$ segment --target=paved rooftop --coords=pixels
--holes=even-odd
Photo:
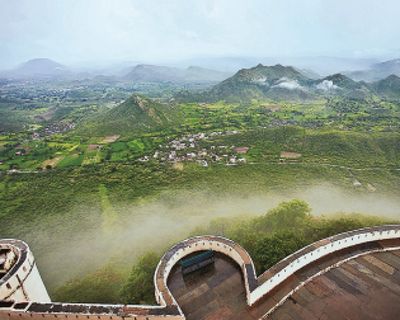
[[[268,319],[286,320],[343,319],[399,319],[400,309],[400,250],[386,252],[369,253],[348,261],[316,277],[292,295],[279,307],[270,314]],[[400,241],[392,242],[374,243],[361,247],[355,253],[354,249],[334,254],[296,273],[275,290],[251,307],[246,304],[243,274],[235,262],[222,254],[216,254],[215,265],[189,275],[183,276],[179,264],[174,267],[168,279],[168,285],[170,289],[188,320],[222,320],[226,319],[235,320],[259,319],[264,316],[267,311],[300,283],[324,268],[352,256],[380,247],[400,245]]]
[[[270,319],[283,320],[315,320],[320,319],[333,320],[350,319],[355,320],[400,319],[400,250],[396,251],[373,253],[347,262],[314,279],[298,291],[271,315]]]
[[[172,271],[168,280],[168,285],[171,291],[188,320],[201,319],[247,319],[245,318],[236,318],[235,315],[240,314],[247,308],[244,283],[241,270],[235,262],[222,254],[215,253],[215,263],[199,271],[183,276],[179,265],[176,265]]]

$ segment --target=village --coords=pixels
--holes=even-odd
[[[245,146],[222,145],[212,144],[213,140],[218,137],[238,134],[240,131],[234,130],[232,131],[219,131],[208,133],[199,133],[186,135],[182,137],[174,139],[165,145],[159,145],[159,148],[151,155],[147,155],[138,159],[141,162],[146,162],[152,160],[157,160],[162,163],[168,162],[172,163],[189,162],[195,162],[204,167],[208,167],[210,163],[223,163],[229,165],[246,164],[246,159],[243,155],[249,151],[249,147]]]
[[[60,121],[60,122],[51,123],[43,127],[38,130],[32,132],[32,139],[35,140],[56,134],[63,133],[67,132],[74,129],[76,125],[75,123],[71,122],[64,122]]]

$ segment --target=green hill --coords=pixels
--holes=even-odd
[[[376,82],[372,84],[372,88],[380,95],[386,97],[384,98],[393,99],[400,99],[400,77],[399,77],[395,75],[390,75],[390,76],[382,80]]]
[[[172,122],[175,113],[172,106],[159,103],[139,95],[133,95],[121,104],[111,109],[92,118],[78,127],[76,131],[77,134],[92,136],[112,135],[115,134],[122,135],[140,132],[154,131],[158,128],[164,128]]]
[[[241,69],[233,76],[225,80],[211,89],[207,94],[210,99],[215,100],[237,101],[268,98],[277,99],[307,99],[313,95],[306,88],[311,80],[292,67],[288,67],[280,65],[270,66],[264,66],[260,64],[255,67],[248,69]]]
[[[326,81],[331,81],[333,85],[338,87],[338,88],[351,90],[360,89],[362,88],[362,85],[359,83],[342,74],[338,73],[338,74],[331,75],[319,81],[321,82]]]
[[[260,64],[252,68],[239,70],[236,74],[214,86],[210,89],[203,92],[183,91],[175,96],[176,101],[191,102],[213,102],[217,101],[236,102],[248,102],[252,100],[297,101],[304,101],[333,96],[349,98],[357,100],[363,100],[373,98],[377,96],[390,99],[400,99],[399,81],[399,76],[392,75],[385,79],[370,84],[362,81],[358,82],[340,73],[334,74],[321,79],[312,79],[296,69],[290,66],[283,66],[279,64],[274,66],[265,66]]]
[[[248,69],[241,69],[233,76],[212,87],[210,90],[200,94],[187,93],[181,93],[179,97],[186,101],[194,100],[199,101],[215,101],[224,100],[228,102],[235,102],[248,101],[254,99],[261,100],[270,99],[278,101],[282,100],[291,101],[304,101],[326,96],[350,96],[357,99],[364,99],[374,94],[364,82],[357,82],[342,74],[336,74],[317,80],[311,79],[296,69],[290,66],[274,65],[276,66],[264,66],[260,64],[255,67]]]
[[[346,76],[342,74],[338,73],[324,78],[316,81],[315,86],[319,94],[328,95],[334,95],[339,96],[350,97],[354,99],[365,99],[373,95],[370,89],[365,83],[361,82],[357,82]]]

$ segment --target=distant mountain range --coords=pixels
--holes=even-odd
[[[270,66],[265,66],[260,64],[255,67],[247,69],[241,69],[236,74],[216,85],[209,90],[201,94],[193,95],[183,93],[177,96],[177,99],[183,98],[185,100],[193,99],[198,100],[215,101],[222,100],[234,102],[241,101],[248,101],[252,99],[295,100],[305,100],[314,99],[317,97],[339,95],[354,98],[364,98],[379,95],[388,98],[396,98],[400,95],[399,77],[392,75],[387,78],[373,83],[359,82],[353,80],[345,75],[339,73],[320,79],[311,79],[293,67],[280,65]]]
[[[237,70],[245,68],[249,69],[258,62],[255,58],[217,58],[189,60],[180,64],[195,63],[186,68],[145,64],[139,64],[121,69],[103,67],[97,69],[69,67],[48,58],[39,58],[30,60],[10,70],[0,71],[0,78],[23,79],[42,79],[55,78],[71,80],[91,79],[97,76],[105,76],[114,81],[155,82],[190,83],[214,83],[222,81],[232,75]],[[292,66],[302,74],[311,79],[317,79],[330,74],[339,72],[356,81],[374,82],[386,78],[392,74],[400,76],[400,59],[396,59],[378,63],[370,59],[357,59],[326,57],[304,58],[294,58],[285,57],[281,58],[260,58],[258,61],[271,65],[279,63]],[[218,70],[229,70],[227,71],[216,71]]]
[[[190,92],[183,93],[176,96],[177,99],[194,100],[210,100],[243,101],[253,99],[298,100],[307,100],[322,96],[336,95],[360,98],[376,95],[391,99],[397,99],[399,94],[400,59],[392,60],[372,65],[368,70],[351,72],[338,73],[322,78],[312,71],[279,64],[272,66],[265,66],[261,64],[251,68],[244,68],[232,75],[228,72],[223,72],[195,66],[189,67],[185,69],[165,66],[139,64],[131,68],[122,76],[102,76],[94,72],[86,73],[78,72],[50,59],[41,58],[27,61],[14,69],[1,73],[0,77],[20,79],[60,79],[69,80],[104,77],[111,83],[120,81],[138,83],[173,83],[179,85],[193,83],[204,83],[208,85],[214,85],[211,89],[199,94]]]
[[[359,81],[363,80],[369,82],[377,81],[387,77],[393,74],[394,75],[400,76],[400,59],[390,60],[385,62],[373,64],[369,69],[357,71],[349,72],[344,73],[355,80]]]
[[[30,60],[11,70],[0,72],[0,78],[21,79],[36,79],[40,80],[47,79],[58,79],[73,80],[87,78],[93,78],[101,76],[107,77],[109,80],[118,81],[146,82],[153,83],[161,82],[184,83],[217,83],[229,77],[232,73],[219,71],[193,66],[183,69],[165,66],[149,65],[140,64],[127,70],[124,74],[109,74],[103,75],[103,72],[94,70],[84,72],[71,69],[59,63],[47,58],[39,58]]]
[[[151,65],[146,65],[142,64],[136,66],[127,74],[122,78],[135,82],[178,82],[182,83],[189,82],[218,82],[227,78],[232,73],[218,71],[199,67],[191,66],[185,69],[170,67]]]
[[[375,59],[359,58],[332,57],[328,56],[298,57],[281,56],[283,57],[215,57],[190,59],[182,62],[182,65],[194,65],[212,69],[222,70],[226,70],[233,73],[240,69],[246,68],[250,68],[260,63],[267,65],[273,65],[278,64],[294,66],[300,70],[312,70],[313,72],[323,76],[343,71],[350,71],[363,70],[368,68],[373,64],[379,62]]]

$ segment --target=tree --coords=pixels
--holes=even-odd
[[[121,298],[124,303],[135,304],[153,304],[155,303],[153,282],[153,278],[155,270],[160,258],[156,253],[150,252],[141,257],[137,264],[133,268],[130,274],[129,278],[127,282],[121,291]]]
[[[267,214],[259,218],[255,219],[254,224],[254,231],[261,232],[273,231],[280,230],[290,230],[297,229],[305,225],[311,218],[311,209],[307,203],[301,200],[295,200],[280,203],[277,207],[267,212]]]
[[[124,279],[122,273],[118,272],[114,266],[106,266],[106,267],[88,275],[82,278],[77,278],[70,281],[65,284],[58,289],[55,294],[55,299],[57,300],[73,302],[104,303],[120,303],[119,294],[119,288],[123,285]]]
[[[302,248],[307,245],[307,241],[299,234],[294,232],[279,232],[269,236],[265,236],[257,240],[254,251],[253,256],[258,272],[262,272],[264,271],[292,253]]]

